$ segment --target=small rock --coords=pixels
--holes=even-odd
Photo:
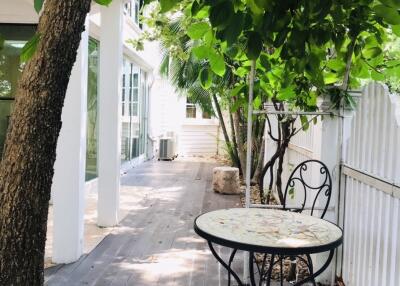
[[[218,167],[214,168],[213,173],[213,187],[214,191],[223,194],[240,194],[240,186],[239,173],[239,169],[234,167],[228,167],[224,166],[226,167]]]

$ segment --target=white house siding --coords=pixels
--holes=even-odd
[[[218,154],[219,134],[219,127],[216,123],[211,125],[183,125],[180,133],[178,137],[179,143],[179,155],[188,156],[212,156]]]

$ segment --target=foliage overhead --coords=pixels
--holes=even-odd
[[[400,2],[396,0],[317,0],[313,1],[269,0],[195,0],[173,1],[156,1],[149,16],[144,19],[146,24],[153,29],[137,41],[133,41],[136,47],[142,47],[142,40],[160,40],[169,52],[169,56],[182,61],[195,60],[205,67],[198,71],[200,86],[207,90],[217,85],[218,79],[229,73],[235,78],[224,87],[233,96],[245,99],[251,60],[256,60],[255,105],[260,106],[263,98],[288,104],[289,108],[312,111],[317,109],[317,95],[329,94],[337,107],[342,103],[352,105],[353,102],[347,91],[351,88],[357,88],[366,80],[386,81],[389,77],[397,79],[396,75],[400,74],[400,62],[397,53],[389,52],[388,46],[400,33]],[[183,40],[189,44],[182,47],[179,43]]]

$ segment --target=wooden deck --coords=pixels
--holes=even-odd
[[[193,220],[200,213],[216,209],[239,206],[239,196],[224,196],[213,193],[211,185],[213,163],[205,162],[194,162],[179,160],[171,162],[149,162],[129,172],[122,180],[124,190],[132,190],[132,192],[147,192],[139,203],[133,203],[127,215],[116,229],[101,242],[90,254],[84,256],[77,262],[72,264],[54,267],[46,270],[46,285],[131,285],[140,286],[144,285],[183,286],[209,286],[226,285],[226,272],[217,262],[209,251],[205,242],[193,232]],[[218,248],[223,256],[228,256],[227,250]],[[234,267],[241,267],[242,263],[239,259]]]

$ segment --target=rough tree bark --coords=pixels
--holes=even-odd
[[[46,0],[37,30],[41,38],[35,54],[25,67],[22,73],[16,94],[15,106],[7,136],[4,154],[0,167],[0,285],[42,285],[48,209],[53,173],[53,166],[56,155],[56,146],[61,124],[61,113],[72,66],[76,59],[76,55],[84,25],[85,18],[90,8],[90,0]]]

